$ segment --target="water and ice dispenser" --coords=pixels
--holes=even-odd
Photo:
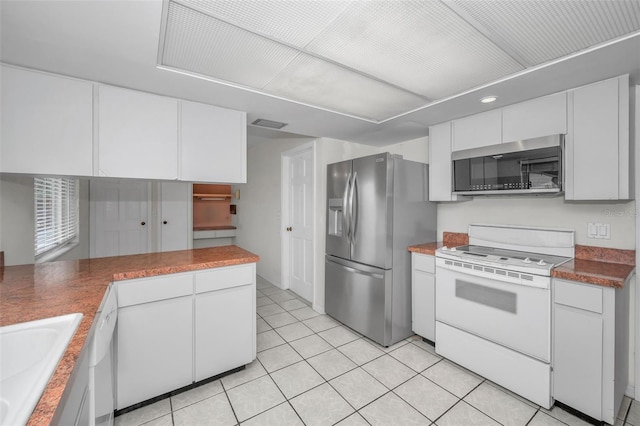
[[[330,198],[328,201],[328,231],[329,235],[341,237],[342,235],[343,213],[343,198]]]

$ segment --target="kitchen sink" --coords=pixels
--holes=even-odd
[[[76,313],[6,326],[0,328],[0,426],[26,423],[63,355],[82,318],[82,314]]]

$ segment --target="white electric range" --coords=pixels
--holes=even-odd
[[[553,268],[574,258],[574,230],[489,225],[469,225],[469,245],[451,248],[443,247],[436,251],[436,352],[466,367],[546,408],[552,405],[551,388],[551,272]]]

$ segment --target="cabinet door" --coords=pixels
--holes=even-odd
[[[190,183],[168,182],[163,182],[161,188],[160,221],[159,225],[160,231],[160,237],[161,251],[185,250],[191,248],[192,242],[192,221],[191,208],[192,202],[191,189],[192,185]]]
[[[413,270],[412,277],[412,329],[416,334],[435,342],[435,275],[420,270],[415,267],[415,260],[412,266]],[[413,259],[422,255],[413,254]]]
[[[141,92],[103,85],[99,87],[98,116],[98,145],[97,159],[98,169],[96,174],[100,176],[173,180],[177,179],[178,159],[178,100]]]
[[[256,335],[255,296],[255,285],[245,285],[197,294],[195,304],[195,381],[202,380],[252,362],[256,355]]]
[[[628,97],[628,78],[612,79],[576,89],[569,93],[570,105],[569,112],[570,122],[566,150],[567,161],[566,186],[566,199],[575,200],[606,200],[625,199],[629,197],[629,173],[628,164],[629,160]]]
[[[502,109],[503,128],[502,143],[558,134],[565,134],[567,131],[567,92],[563,92],[512,105]]]
[[[83,176],[91,176],[93,165],[93,89],[91,83],[3,66],[1,70],[1,143],[0,150],[2,154],[0,168],[1,172]]]
[[[555,399],[597,419],[601,419],[602,395],[602,369],[603,321],[600,315],[555,304],[554,311],[553,356],[553,386]]]
[[[121,409],[193,383],[193,296],[188,296],[125,307],[118,310],[117,355],[117,408]],[[213,325],[219,327],[221,322]]]
[[[498,144],[502,143],[502,113],[500,109],[496,109],[467,117],[453,121],[452,133],[453,137],[453,151],[456,151]]]
[[[451,201],[456,199],[456,196],[452,194],[452,174],[451,151],[451,123],[447,122],[429,128],[429,201]]]
[[[246,113],[193,102],[181,101],[181,164],[180,179],[186,181],[209,182],[246,183]]]

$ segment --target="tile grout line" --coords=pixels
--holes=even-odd
[[[418,412],[420,415],[424,416],[427,420],[431,421],[432,420],[425,416],[408,402],[404,400],[401,396],[398,395],[392,390],[397,388],[403,384],[419,375],[433,366],[439,363],[442,359],[441,357],[435,363],[421,371],[422,372],[417,372],[411,367],[400,360],[394,357],[391,353],[396,351],[400,349],[408,344],[413,343],[404,339],[406,343],[395,349],[391,351],[386,351],[382,350],[382,354],[372,359],[361,365],[355,362],[340,350],[340,348],[358,340],[368,341],[365,336],[364,336],[354,331],[358,337],[351,341],[338,346],[335,346],[329,342],[326,342],[332,347],[326,351],[320,353],[308,358],[306,358],[295,349],[290,343],[294,341],[300,340],[311,335],[305,336],[301,338],[290,341],[286,341],[284,337],[277,332],[277,329],[289,325],[296,324],[292,323],[280,327],[272,328],[277,334],[285,340],[285,344],[289,344],[289,345],[298,355],[302,357],[302,361],[305,361],[319,376],[323,378],[324,382],[328,384],[343,400],[344,396],[331,384],[329,380],[325,379],[320,372],[315,369],[307,360],[314,357],[333,350],[337,350],[340,354],[344,356],[352,362],[356,367],[334,377],[330,379],[333,380],[355,370],[355,369],[359,368],[361,369],[374,380],[382,385],[387,391],[383,394],[368,403],[359,409],[357,409],[347,401],[345,400],[349,406],[354,409],[354,413],[360,414],[360,410],[373,403],[387,394],[392,393]],[[410,378],[394,387],[395,388],[389,388],[374,377],[366,370],[361,367],[385,356],[388,355],[395,360],[404,366],[410,369],[414,373]],[[317,332],[310,328],[312,332],[324,341],[327,341],[319,334],[321,333],[338,327],[342,325],[348,331],[353,331],[342,324],[339,323],[332,327]],[[299,394],[301,395],[314,389],[323,384],[321,384]],[[417,345],[412,345],[428,353],[431,353],[422,348]],[[298,322],[308,327],[304,322],[304,320],[299,320],[298,318]],[[287,308],[283,308],[286,312],[290,313],[292,312],[285,309]],[[354,414],[352,413],[345,417],[345,419],[350,416]],[[281,346],[283,345],[277,345],[270,349]],[[276,301],[275,304],[281,307]],[[450,392],[443,388],[446,392],[450,393]],[[273,372],[280,371],[278,370],[274,370]],[[271,376],[271,372],[267,374]],[[437,386],[441,387],[440,385],[436,384]],[[264,317],[260,317],[264,320]],[[289,366],[281,368],[283,369]],[[439,355],[431,354],[437,356]],[[424,377],[428,380],[430,379]],[[295,363],[290,365],[297,364]]]

